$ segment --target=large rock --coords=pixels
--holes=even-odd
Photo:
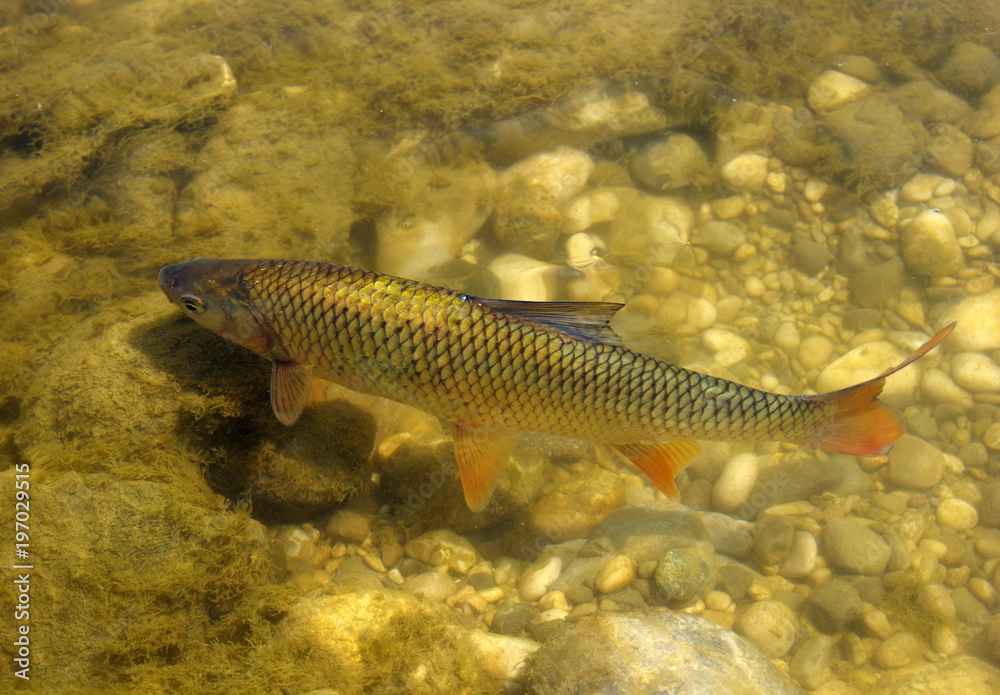
[[[660,610],[592,614],[564,626],[542,645],[530,666],[529,677],[532,692],[542,695],[567,695],[584,692],[593,695],[650,695],[667,692],[677,695],[790,695],[802,692],[788,677],[779,671],[751,644],[735,634],[697,616]]]

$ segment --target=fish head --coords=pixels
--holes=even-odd
[[[251,308],[243,282],[243,272],[250,261],[214,259],[199,259],[193,261],[165,266],[158,273],[158,283],[169,299],[196,322],[235,343],[262,355],[269,351],[273,339]]]

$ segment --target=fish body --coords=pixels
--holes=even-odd
[[[169,298],[204,326],[272,361],[271,400],[275,414],[284,424],[293,424],[305,406],[314,375],[354,389],[412,405],[451,422],[466,501],[475,511],[485,507],[511,450],[514,431],[525,430],[608,443],[636,464],[660,489],[672,494],[674,475],[700,452],[693,439],[787,441],[844,453],[868,456],[882,454],[903,431],[896,416],[877,399],[886,377],[924,354],[948,334],[949,326],[899,366],[870,381],[840,391],[814,396],[782,396],[688,370],[627,349],[607,325],[620,304],[525,302],[472,297],[444,288],[346,266],[301,261],[203,259],[162,268],[158,281]]]

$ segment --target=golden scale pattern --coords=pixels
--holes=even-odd
[[[245,268],[239,285],[249,303],[270,323],[278,345],[267,357],[315,365],[318,374],[358,390],[396,399],[455,422],[473,425],[493,425],[613,443],[654,439],[697,438],[801,441],[810,435],[822,414],[822,405],[803,397],[772,394],[684,369],[614,345],[580,339],[493,309],[454,291],[349,267],[307,262],[261,260]]]

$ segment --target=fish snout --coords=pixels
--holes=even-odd
[[[177,283],[177,273],[178,265],[173,264],[162,267],[158,274],[158,283],[161,289],[168,297],[172,302],[175,298],[175,290]]]

